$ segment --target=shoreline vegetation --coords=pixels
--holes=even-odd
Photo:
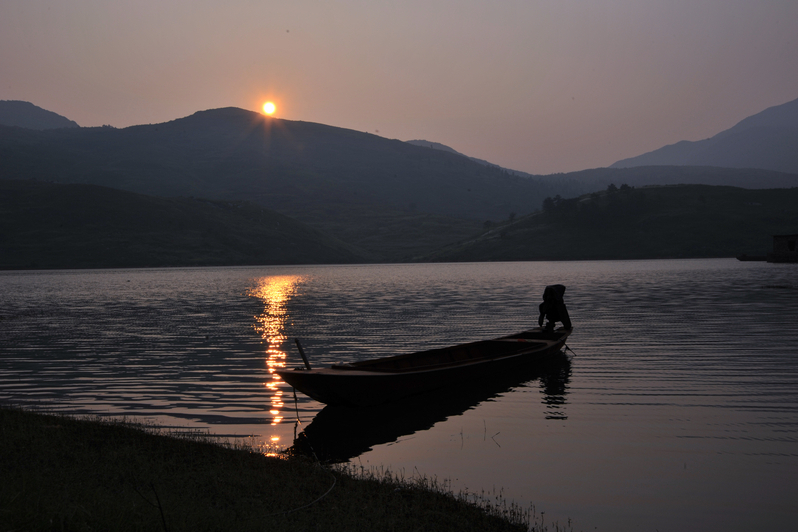
[[[326,466],[302,457],[267,456],[263,450],[196,432],[180,433],[167,431],[155,425],[126,420],[43,413],[0,404],[0,523],[2,530],[161,530],[166,532],[216,530],[257,531],[331,530],[430,531],[558,531],[572,528],[546,522],[533,508],[526,510],[494,494],[452,493],[447,483],[421,476],[406,477],[383,470],[370,470],[352,465]]]

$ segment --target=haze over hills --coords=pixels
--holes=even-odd
[[[53,112],[43,109],[28,102],[12,100],[0,100],[0,125],[24,128],[38,130],[42,130],[64,128],[75,128],[79,127],[77,123]]]
[[[639,156],[622,160],[613,164],[610,168],[625,168],[637,166],[671,165],[692,166],[708,166],[738,168],[758,168],[798,174],[798,99],[770,108],[744,119],[730,129],[721,132],[711,138],[699,141],[682,141]]]

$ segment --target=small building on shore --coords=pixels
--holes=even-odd
[[[789,235],[773,235],[773,252],[768,254],[766,261],[776,263],[798,263],[798,234],[793,234]]]

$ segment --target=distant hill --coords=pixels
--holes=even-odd
[[[732,187],[717,187],[701,185],[679,185],[636,188],[626,187],[614,192],[605,191],[571,199],[552,202],[546,211],[494,226],[479,237],[446,247],[423,259],[439,261],[490,261],[691,258],[704,257],[732,257],[745,253],[749,255],[763,255],[772,250],[772,235],[798,233],[798,189],[749,190]]]
[[[731,128],[705,140],[699,141],[682,141],[639,156],[622,160],[613,164],[610,168],[625,168],[639,166],[675,165],[765,169],[798,174],[798,99],[770,108],[743,120]]]
[[[746,188],[788,188],[798,186],[798,173],[791,173],[753,168],[727,168],[707,166],[682,166],[676,165],[640,166],[600,168],[573,172],[547,175],[534,175],[515,170],[507,169],[486,161],[467,156],[443,144],[424,140],[407,141],[418,146],[445,151],[465,157],[480,164],[500,169],[512,175],[532,178],[541,190],[545,189],[564,197],[572,197],[591,192],[603,190],[612,183],[618,186],[623,183],[635,186],[679,184],[703,184],[719,186],[725,185]]]
[[[599,169],[545,176],[530,176],[465,156],[442,145],[425,141],[402,142],[356,131],[307,122],[282,120],[235,108],[202,111],[171,122],[118,129],[110,127],[37,130],[0,126],[0,179],[34,179],[45,182],[94,184],[159,197],[199,197],[228,202],[248,201],[290,217],[340,239],[365,252],[364,260],[389,262],[411,261],[479,232],[485,226],[519,218],[540,209],[545,197],[571,197],[606,189],[608,184],[639,186],[650,184],[696,183],[761,188],[798,187],[798,175],[765,170],[673,166]]]
[[[452,148],[441,143],[424,140],[414,140],[406,141],[407,143],[418,146],[443,151],[450,153],[459,155],[484,166],[492,167],[500,169],[512,175],[524,177],[535,177],[531,174],[502,167],[498,165],[485,160],[465,155],[457,151]]]
[[[0,269],[25,269],[236,265],[364,262],[364,255],[354,248],[282,215],[245,202],[158,198],[92,185],[63,185],[30,181],[0,181]]]
[[[275,119],[240,109],[230,108],[200,112],[168,123],[115,129],[110,127],[67,130],[34,131],[0,127],[0,178],[95,184],[157,196],[194,196],[228,200],[248,200],[326,230],[345,227],[349,241],[362,247],[393,241],[401,254],[381,254],[384,249],[373,248],[384,260],[400,260],[407,254],[434,248],[464,235],[460,222],[472,226],[490,219],[505,219],[512,213],[532,213],[551,192],[529,180],[478,164],[458,155],[431,150],[361,132],[312,123]],[[450,226],[452,235],[435,235],[434,241],[427,237],[420,247],[414,244],[425,215],[433,226]],[[378,227],[373,225],[374,214],[392,216],[390,222]]]
[[[0,175],[5,178],[20,176],[64,182],[87,182],[155,195],[196,195],[234,199],[248,199],[283,210],[301,211],[323,203],[378,203],[401,210],[412,209],[441,215],[480,219],[506,217],[511,211],[530,212],[542,201],[532,181],[505,175],[500,169],[488,168],[453,154],[435,151],[360,132],[313,123],[275,119],[234,107],[200,112],[168,123],[123,128],[86,128],[33,132],[0,130]]]
[[[798,174],[794,174],[760,169],[683,166],[641,166],[628,168],[600,168],[540,177],[539,182],[557,183],[564,192],[559,194],[564,197],[574,197],[587,193],[605,190],[611,184],[618,186],[625,184],[632,186],[695,184],[718,186],[731,186],[750,189],[781,188],[798,187]]]
[[[79,127],[77,123],[53,112],[43,109],[28,102],[11,100],[0,100],[0,125],[27,128],[25,129],[42,130],[65,128],[75,128]]]

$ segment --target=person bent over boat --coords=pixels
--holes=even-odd
[[[563,298],[566,287],[563,285],[558,284],[546,286],[543,295],[543,303],[539,305],[540,314],[538,322],[542,328],[545,319],[549,320],[546,324],[546,330],[553,330],[557,321],[561,322],[566,329],[572,329],[572,325]]]

